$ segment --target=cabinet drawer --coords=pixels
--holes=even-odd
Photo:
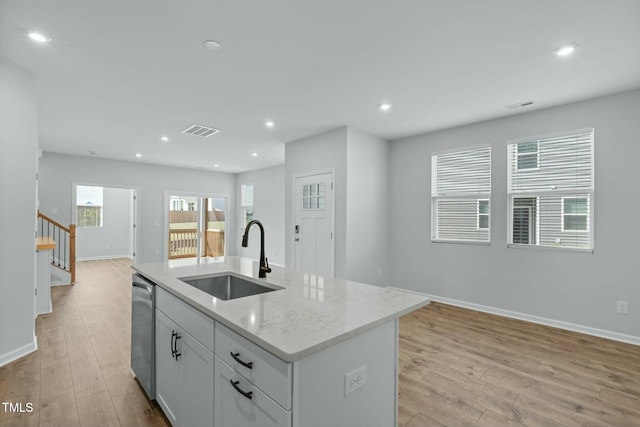
[[[292,421],[291,411],[285,410],[223,361],[216,355],[215,360],[215,392],[214,425],[224,427],[291,427]]]
[[[160,310],[207,348],[213,352],[214,348],[214,344],[213,340],[214,334],[214,320],[198,311],[161,288],[156,285],[156,307]]]
[[[221,359],[274,400],[286,409],[291,409],[292,375],[292,369],[291,364],[285,362],[217,322],[215,328],[215,353]],[[250,365],[250,368],[243,365],[240,361]]]

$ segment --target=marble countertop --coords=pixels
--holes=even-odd
[[[155,263],[136,264],[132,268],[193,307],[226,326],[283,360],[293,362],[428,304],[429,298],[417,294],[335,278],[328,278],[295,272],[289,269],[273,266],[266,279],[258,279],[258,263],[250,259],[238,257],[218,258],[199,264],[184,260]],[[181,281],[179,277],[196,276],[223,272],[230,272],[283,288],[276,291],[225,301],[216,298]]]

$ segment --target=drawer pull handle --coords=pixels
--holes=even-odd
[[[175,338],[177,335],[178,334],[174,331],[176,330],[172,330],[171,341],[171,346],[172,358],[176,359],[175,358],[176,352],[174,343]]]
[[[246,392],[241,389],[238,387],[239,381],[236,381],[230,380],[231,385],[235,388],[234,389],[245,397],[249,399],[252,399],[252,396],[253,392],[251,391]]]
[[[177,346],[177,340],[181,338],[181,336],[174,330],[172,330],[172,338],[171,343],[172,357],[177,361],[179,356],[181,356],[181,353],[178,353]]]
[[[248,362],[242,361],[239,357],[240,353],[236,353],[230,352],[231,355],[234,360],[244,366],[249,369],[252,369],[253,365],[253,362]]]
[[[181,356],[181,353],[178,352],[177,347],[178,340],[181,339],[181,335],[180,335],[176,333],[175,344],[175,358],[177,362],[178,358],[179,357]]]

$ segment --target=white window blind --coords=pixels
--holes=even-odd
[[[592,250],[593,246],[593,199],[594,181],[593,154],[594,132],[592,128],[548,137],[531,138],[512,142],[508,146],[509,244]]]
[[[491,183],[491,147],[479,147],[452,152],[432,154],[432,241],[471,242],[490,242],[490,205]]]

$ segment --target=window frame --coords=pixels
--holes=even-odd
[[[73,219],[77,228],[88,229],[100,229],[104,228],[104,186],[100,185],[86,184],[79,184],[73,183],[74,210],[75,210]],[[100,188],[101,194],[101,204],[78,204],[78,187],[96,188]],[[99,214],[99,225],[82,225],[80,219],[83,215],[79,215],[79,208],[93,208],[98,210]]]
[[[482,245],[489,246],[491,243],[491,227],[490,218],[491,207],[493,148],[491,144],[479,144],[479,145],[459,147],[459,148],[440,151],[430,153],[431,177],[431,192],[430,196],[431,202],[431,222],[430,227],[432,243],[460,244],[469,245]],[[438,193],[434,194],[435,187],[437,187],[437,178],[434,185],[434,158],[438,156],[476,150],[479,151],[485,149],[489,149],[489,184],[488,191],[480,192],[476,191],[472,191],[448,194],[442,193]],[[437,237],[438,233],[439,219],[436,212],[436,208],[438,200],[464,200],[466,199],[476,201],[475,224],[476,231],[486,231],[487,235],[487,240],[471,239],[458,239]],[[478,228],[478,200],[487,200],[489,203],[489,224],[488,228]]]
[[[326,188],[324,188],[324,183],[315,183],[311,184],[303,184],[302,199],[302,210],[307,211],[323,211],[325,208]],[[305,195],[305,186],[307,188],[307,192]]]
[[[490,218],[491,220],[490,211],[490,199],[478,199],[477,202],[477,230],[489,230],[491,229],[490,224]],[[487,203],[487,212],[485,213],[481,213],[480,210],[480,203],[486,201]],[[481,227],[480,224],[480,217],[482,216],[486,216],[487,218],[487,227]]]
[[[521,153],[516,150],[516,169],[522,172],[535,171],[539,171],[540,167],[540,140],[531,141],[523,140],[517,144],[534,143],[536,144],[536,152],[527,152]],[[527,156],[532,156],[535,155],[536,159],[536,166],[529,168],[519,168],[520,163],[519,158]]]
[[[588,233],[590,229],[590,199],[589,195],[574,195],[572,196],[567,196],[561,197],[561,232],[574,233]],[[583,214],[565,213],[565,200],[586,200],[586,207],[587,213]],[[585,229],[577,229],[573,230],[571,229],[567,230],[565,227],[565,216],[585,216]]]
[[[255,185],[251,182],[241,184],[240,189],[240,229],[244,232],[245,228],[249,221],[247,219],[248,213],[251,212],[251,218],[254,219],[254,211],[255,199],[254,201]],[[247,200],[246,193],[246,189],[249,185],[251,188],[251,203],[249,204]]]
[[[595,185],[595,128],[584,128],[546,134],[530,137],[507,140],[507,218],[508,224],[507,247],[512,248],[538,250],[566,251],[594,253],[595,243],[594,225],[595,221],[594,195]],[[589,189],[581,188],[566,190],[558,190],[552,187],[548,190],[524,190],[512,191],[512,177],[514,169],[521,173],[540,170],[540,141],[576,136],[591,133],[590,150],[590,181],[591,185]],[[573,246],[549,245],[544,245],[540,243],[539,233],[541,229],[541,216],[536,216],[536,232],[537,236],[535,244],[523,244],[513,243],[513,198],[530,197],[536,197],[540,198],[551,195],[561,198],[561,214],[560,218],[561,228],[561,233],[589,233],[590,247],[586,248]],[[588,198],[587,230],[580,231],[572,230],[564,231],[564,198],[584,198]],[[512,167],[513,158],[510,149],[511,145],[530,142],[538,141],[538,169],[516,169]],[[539,203],[536,209],[541,209]],[[517,161],[517,154],[515,160]]]

